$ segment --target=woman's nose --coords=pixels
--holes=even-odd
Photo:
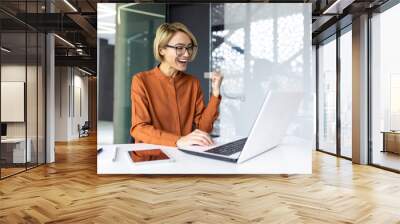
[[[186,50],[185,48],[183,56],[188,57],[189,56],[189,52],[187,48]]]

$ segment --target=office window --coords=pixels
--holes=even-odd
[[[350,158],[352,157],[352,37],[351,26],[346,29],[340,37],[340,116],[341,126],[340,124],[341,132],[341,155]]]
[[[374,14],[371,20],[372,24],[371,30],[372,32],[372,52],[371,97],[371,117],[372,123],[371,127],[372,139],[372,163],[378,165],[393,169],[400,170],[400,84],[400,65],[398,55],[400,51],[400,34],[396,28],[400,19],[400,3],[393,7],[379,14]]]
[[[336,36],[333,36],[319,46],[318,51],[318,83],[318,110],[319,118],[318,129],[319,133],[318,140],[318,149],[328,152],[336,154],[336,83]]]

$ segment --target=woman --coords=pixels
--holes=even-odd
[[[135,75],[132,80],[131,92],[132,110],[132,120],[131,135],[135,138],[136,142],[173,146],[197,145],[206,146],[213,144],[213,143],[208,133],[212,131],[214,121],[218,116],[218,107],[221,101],[220,88],[223,77],[216,72],[212,77],[212,94],[208,106],[205,106],[199,80],[193,76],[186,73],[187,64],[195,58],[197,51],[197,43],[196,39],[186,26],[180,23],[165,23],[158,27],[154,41],[153,47],[155,59],[161,63],[158,66],[148,71],[141,72]]]

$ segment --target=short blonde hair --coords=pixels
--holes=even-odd
[[[192,44],[193,45],[197,47],[197,41],[195,37],[184,24],[177,22],[173,22],[175,23],[165,23],[160,25],[157,29],[156,34],[153,45],[153,50],[154,56],[157,61],[161,62],[163,61],[163,57],[160,53],[160,49],[166,47],[166,46],[175,33],[180,32],[182,32],[188,35],[191,40]],[[190,60],[194,60],[196,56],[197,52],[197,48],[195,48],[191,56]]]

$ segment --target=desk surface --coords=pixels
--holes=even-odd
[[[102,152],[97,155],[97,173],[100,174],[311,174],[312,170],[312,145],[298,143],[282,144],[275,148],[260,155],[241,164],[227,162],[191,155],[183,152],[175,148],[163,146],[146,144],[132,144],[102,145],[97,146],[103,148]],[[132,162],[127,151],[135,149],[150,149],[152,148],[160,148],[168,153],[176,161],[156,164],[137,165]],[[115,162],[111,161],[114,155],[115,146],[119,148],[119,152]]]
[[[388,131],[381,131],[381,133],[387,133],[396,134],[400,134],[400,131],[398,130],[392,130]]]
[[[25,142],[25,138],[3,138],[5,139],[1,139],[1,143],[16,143]],[[28,141],[30,140],[28,137]]]

